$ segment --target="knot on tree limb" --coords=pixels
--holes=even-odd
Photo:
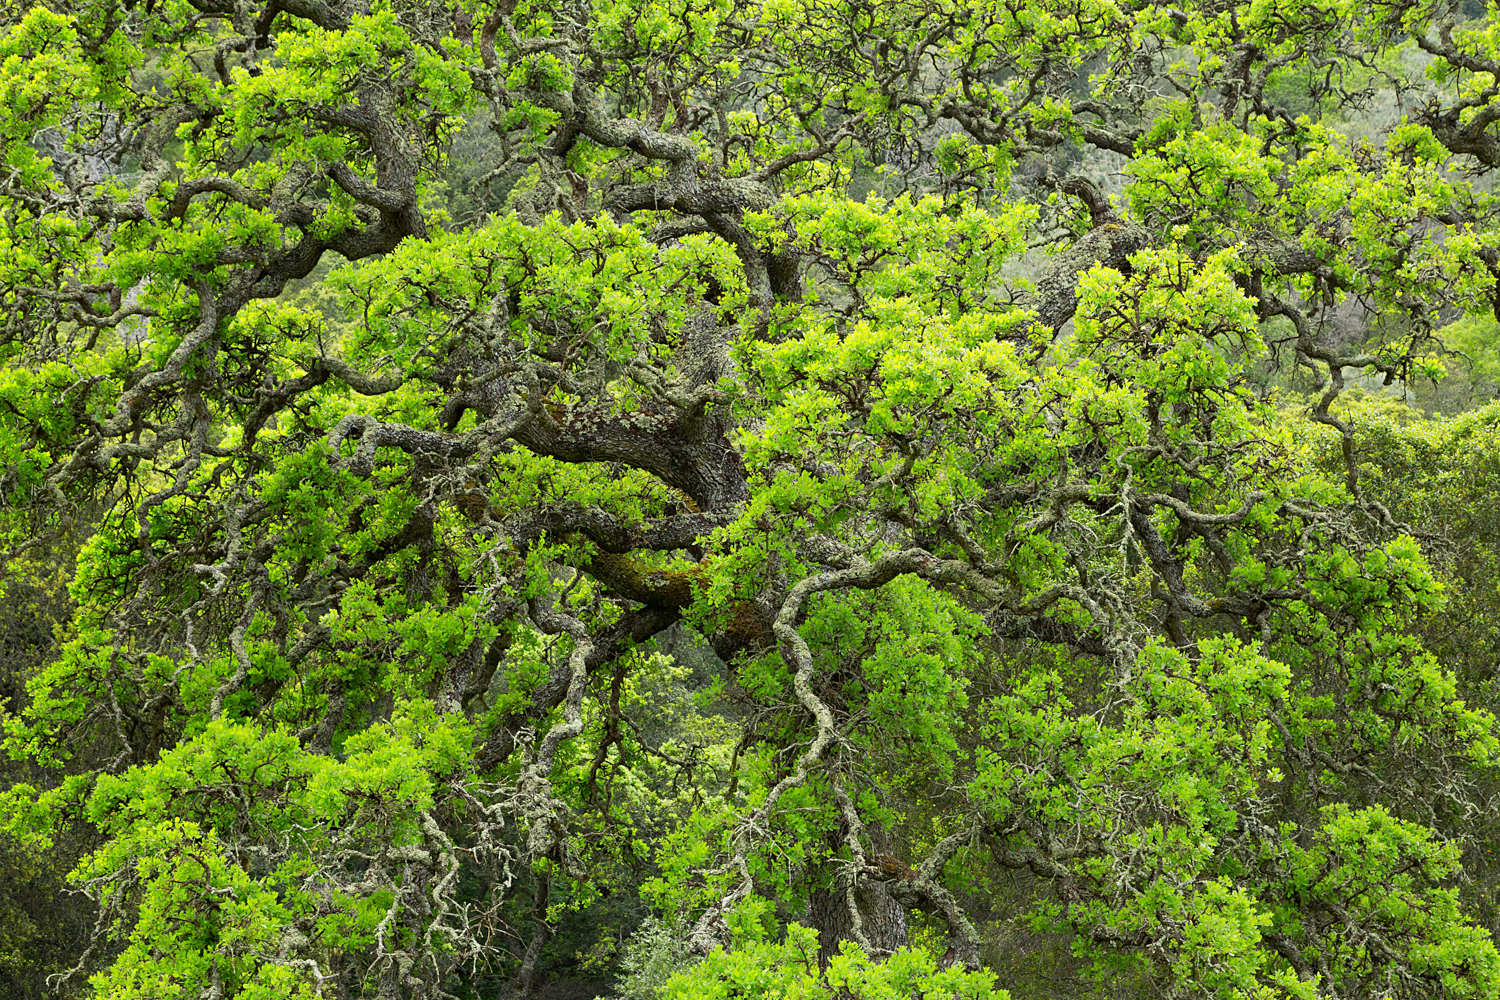
[[[872,875],[876,873],[891,878],[898,878],[907,882],[912,882],[916,877],[915,871],[891,855],[878,855],[871,858],[872,864],[868,869]]]

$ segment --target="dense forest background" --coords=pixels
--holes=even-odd
[[[0,725],[0,996],[23,998],[802,998],[1500,998],[1500,134],[1500,8],[1486,3],[1036,0],[430,0],[60,0],[0,7]]]

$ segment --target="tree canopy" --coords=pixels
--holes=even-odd
[[[0,7],[0,525],[9,649],[31,658],[7,675],[6,899],[39,896],[60,863],[91,909],[77,947],[30,959],[62,993],[113,1000],[541,996],[551,980],[602,984],[632,998],[1153,996],[1307,1000],[1500,998],[1496,846],[1500,408],[1433,420],[1407,403],[1453,371],[1482,403],[1500,366],[1500,8],[1443,0],[46,0]],[[37,931],[0,929],[0,967]]]

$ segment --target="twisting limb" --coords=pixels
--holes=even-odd
[[[587,682],[588,658],[594,647],[591,637],[582,623],[561,609],[571,585],[560,596],[557,609],[544,607],[538,599],[531,602],[531,617],[543,631],[553,635],[565,632],[573,639],[574,646],[568,657],[568,684],[563,703],[563,719],[548,729],[531,758],[523,767],[517,782],[517,796],[520,808],[530,821],[526,850],[531,858],[545,858],[565,849],[563,838],[565,831],[561,810],[567,808],[552,796],[550,778],[558,746],[562,741],[576,737],[583,732],[582,705]],[[576,574],[572,583],[576,584],[582,574]]]
[[[860,560],[855,566],[806,578],[790,588],[772,625],[784,656],[796,667],[792,683],[800,705],[812,715],[817,730],[809,746],[798,757],[791,772],[773,786],[760,806],[753,810],[731,835],[734,853],[722,872],[735,872],[740,876],[728,893],[701,914],[689,935],[689,948],[703,955],[716,948],[724,917],[755,890],[747,859],[759,840],[768,835],[780,799],[787,791],[803,785],[830,745],[838,739],[835,721],[827,704],[811,688],[815,664],[811,651],[796,627],[808,599],[815,593],[848,588],[869,589],[879,588],[901,574],[932,567],[938,561],[923,549],[909,549],[879,557],[875,562]]]

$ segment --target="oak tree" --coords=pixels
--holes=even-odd
[[[56,985],[105,998],[478,996],[504,977],[535,996],[549,968],[629,935],[648,910],[683,971],[650,988],[669,996],[1019,994],[993,960],[992,901],[1009,893],[1104,980],[1190,997],[1500,997],[1500,953],[1461,899],[1465,847],[1492,821],[1498,726],[1433,644],[1446,596],[1426,552],[1433,532],[1368,483],[1368,428],[1345,406],[1351,386],[1404,385],[1443,371],[1442,327],[1500,306],[1500,231],[1488,178],[1500,161],[1500,39],[1493,6],[1408,0],[1161,3],[1084,0],[47,0],[0,11],[0,444],[3,545],[13,567],[80,533],[71,623],[5,730],[9,753],[44,771],[4,793],[4,824],[36,850],[82,828],[93,838],[71,879],[98,907],[92,943]],[[1363,135],[1349,115],[1384,100],[1399,109]]]

